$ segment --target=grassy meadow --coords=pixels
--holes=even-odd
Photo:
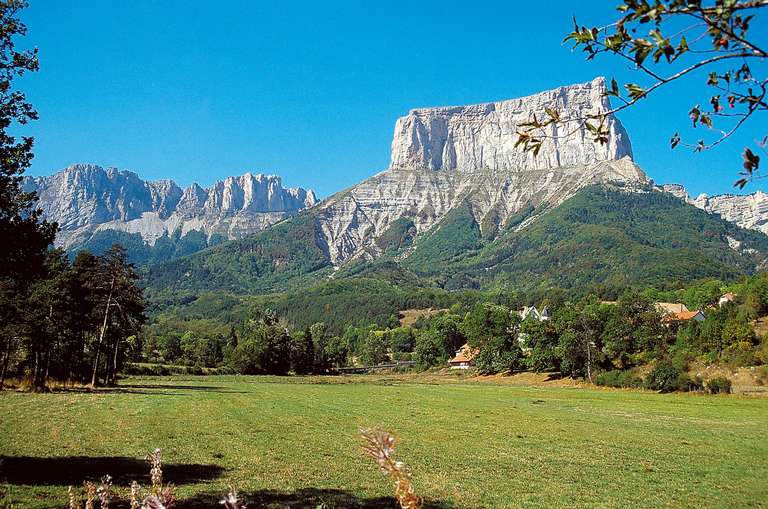
[[[395,507],[390,485],[370,459],[361,454],[357,431],[360,426],[382,425],[398,435],[397,456],[412,468],[414,485],[431,507],[651,507],[768,507],[768,399],[574,388],[517,386],[492,380],[478,381],[451,378],[371,375],[339,377],[136,377],[122,380],[119,387],[91,393],[75,391],[40,394],[0,392],[0,507],[29,508],[66,507],[66,486],[109,473],[124,493],[133,478],[146,486],[149,478],[143,457],[156,446],[163,449],[166,480],[176,484],[182,507],[217,507],[218,497],[233,483],[250,503],[248,507]]]

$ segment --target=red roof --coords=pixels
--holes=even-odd
[[[669,314],[663,317],[661,321],[670,322],[687,321],[693,318],[700,313],[699,309],[694,311],[687,311]]]
[[[470,348],[466,343],[458,350],[456,356],[450,359],[449,362],[451,364],[458,364],[471,362],[477,354],[477,350]]]

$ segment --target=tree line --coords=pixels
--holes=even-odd
[[[19,18],[19,12],[28,5],[22,0],[0,0],[0,240],[0,380],[1,389],[9,376],[21,376],[33,389],[44,389],[49,378],[76,380],[95,385],[101,381],[113,384],[129,345],[127,338],[139,331],[144,321],[144,305],[134,269],[126,260],[125,251],[117,245],[99,257],[83,251],[71,263],[63,251],[50,249],[57,231],[57,225],[43,220],[35,194],[23,191],[22,179],[32,160],[33,138],[25,136],[18,139],[9,133],[39,117],[22,92],[13,88],[13,79],[39,68],[37,50],[16,51],[15,40],[26,34],[26,28]]]
[[[768,341],[755,333],[755,320],[768,315],[768,274],[764,273],[746,278],[730,287],[736,294],[736,300],[719,306],[718,300],[725,289],[721,282],[710,280],[673,292],[627,290],[615,301],[604,301],[593,295],[575,298],[540,302],[551,310],[548,320],[522,319],[517,308],[491,301],[463,305],[458,303],[439,313],[421,318],[409,326],[402,326],[394,315],[382,324],[348,325],[341,334],[333,334],[322,321],[305,328],[291,331],[287,321],[271,311],[255,310],[225,334],[218,333],[213,339],[189,332],[179,337],[175,350],[153,351],[153,355],[165,355],[162,361],[201,366],[216,366],[242,374],[323,374],[345,366],[369,366],[401,360],[413,360],[419,369],[444,369],[460,347],[466,344],[474,354],[474,369],[481,374],[512,373],[523,370],[554,373],[589,380],[598,384],[622,387],[644,386],[658,390],[678,390],[701,388],[704,381],[690,378],[687,373],[691,362],[720,363],[734,367],[768,364]],[[677,322],[666,319],[656,304],[662,297],[682,297],[694,309],[704,309],[705,320]],[[148,342],[141,351],[135,350],[139,360],[148,360]]]
[[[4,294],[2,328],[2,365],[0,375],[0,389],[9,375],[21,377],[35,390],[44,390],[49,379],[76,381],[94,386],[100,383],[114,384],[128,352],[135,347],[135,339],[145,321],[143,296],[137,284],[138,276],[132,265],[127,262],[125,250],[117,244],[100,257],[83,251],[71,262],[61,250],[52,250],[46,253],[39,273],[24,287]]]

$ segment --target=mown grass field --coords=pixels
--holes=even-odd
[[[153,448],[162,447],[166,463],[166,480],[177,483],[179,495],[187,499],[180,507],[217,507],[215,497],[233,483],[251,502],[252,507],[395,507],[389,483],[360,451],[357,428],[379,424],[399,435],[398,456],[412,467],[414,485],[433,507],[662,507],[721,508],[768,507],[768,399],[600,390],[584,388],[512,386],[504,383],[443,380],[437,378],[360,376],[328,378],[210,377],[128,378],[119,388],[92,393],[71,392],[40,394],[0,393],[0,500],[15,508],[65,507],[67,485],[110,472],[124,488],[135,478],[146,486],[148,477],[142,457]]]

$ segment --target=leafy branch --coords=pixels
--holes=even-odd
[[[569,137],[585,130],[597,144],[608,143],[609,132],[607,121],[611,116],[634,105],[667,84],[689,77],[696,71],[710,68],[705,85],[716,90],[706,107],[697,104],[691,108],[688,114],[694,128],[705,127],[715,139],[686,142],[675,132],[669,143],[673,149],[681,145],[698,152],[711,149],[729,138],[757,113],[768,111],[768,78],[755,78],[749,62],[766,60],[768,54],[763,43],[751,38],[749,30],[757,11],[768,6],[768,0],[654,0],[626,0],[616,9],[623,14],[617,21],[602,27],[580,26],[574,17],[574,30],[563,39],[586,53],[586,59],[591,60],[606,52],[630,62],[648,83],[626,83],[621,86],[614,78],[606,89],[605,96],[617,99],[621,104],[615,107],[602,107],[593,113],[566,116],[553,107],[545,108],[543,114],[533,114],[528,122],[520,124],[515,145],[537,156],[544,140]],[[764,177],[759,174],[760,157],[746,146],[742,154],[743,170],[734,185],[742,189],[751,180]],[[668,26],[675,23],[684,27],[669,35],[664,35]],[[768,137],[756,142],[759,151],[765,153]],[[557,133],[557,125],[567,126],[564,133]],[[661,66],[671,67],[673,71],[665,73]],[[715,126],[715,120],[724,127]],[[693,22],[684,23],[689,17]]]

